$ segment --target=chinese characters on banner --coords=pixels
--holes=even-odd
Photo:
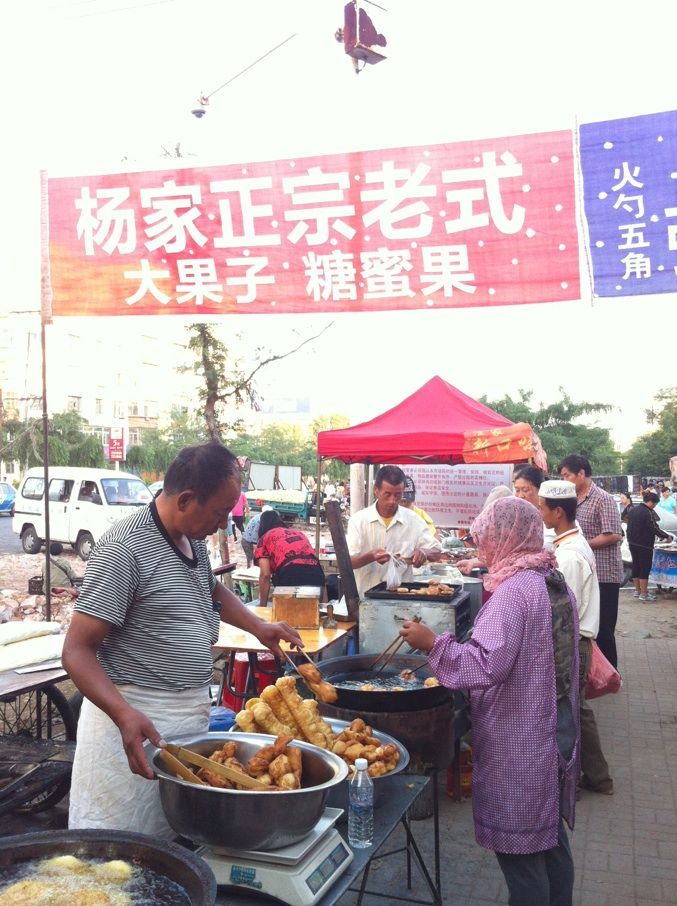
[[[479,513],[490,491],[498,485],[512,486],[512,477],[513,466],[508,464],[494,465],[400,465],[404,472],[413,479],[416,493],[415,505],[425,510],[437,527],[467,528]]]
[[[563,131],[460,143],[191,169],[177,169],[49,180],[50,261],[55,315],[108,315],[347,312],[435,307],[482,306],[571,300],[579,297],[578,241],[575,217],[572,132]]]
[[[580,129],[580,149],[584,188],[585,215],[588,223],[595,295],[603,297],[672,292],[677,291],[677,122],[677,111],[582,125]]]

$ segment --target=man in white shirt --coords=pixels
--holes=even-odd
[[[539,489],[539,506],[546,527],[555,530],[553,544],[559,568],[576,599],[579,618],[581,769],[580,787],[608,795],[613,794],[613,783],[606,760],[603,755],[594,713],[585,700],[584,689],[591,662],[592,642],[599,630],[600,595],[594,554],[576,521],[577,496],[575,484],[562,480],[549,480],[542,483]]]
[[[412,566],[419,567],[427,560],[439,560],[442,552],[441,546],[435,539],[423,519],[415,513],[400,505],[405,486],[405,475],[399,467],[390,465],[381,467],[376,474],[374,487],[375,503],[351,516],[348,524],[347,542],[352,564],[356,572],[357,589],[361,598],[367,590],[384,581],[390,556],[400,554],[412,559]],[[409,577],[405,574],[403,582]]]

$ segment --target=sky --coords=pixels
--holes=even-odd
[[[161,153],[179,143],[187,165],[232,163],[576,128],[577,123],[669,110],[674,106],[674,37],[677,27],[677,3],[649,0],[640,6],[626,0],[591,0],[451,3],[446,0],[383,0],[387,13],[371,8],[372,18],[388,38],[387,60],[356,76],[332,35],[342,20],[342,1],[328,0],[25,0],[4,14],[12,40],[2,62],[0,101],[2,105],[3,215],[0,219],[0,310],[31,311],[39,305],[39,169],[56,176],[173,166]],[[675,384],[670,337],[676,301],[674,294],[593,300],[582,259],[582,299],[566,302],[493,308],[332,315],[230,316],[219,321],[225,339],[240,334],[239,350],[266,345],[278,352],[332,324],[319,340],[260,374],[259,389],[263,398],[309,397],[314,413],[344,412],[354,424],[393,406],[436,373],[472,396],[498,397],[533,389],[535,401],[553,402],[562,386],[575,399],[611,403],[615,410],[599,419],[623,450],[646,428],[644,413],[658,389]],[[199,93],[209,93],[292,33],[295,38],[212,97],[207,115],[201,121],[189,114]],[[101,330],[126,330],[123,319],[105,320]],[[177,323],[155,327],[176,334],[181,325]]]

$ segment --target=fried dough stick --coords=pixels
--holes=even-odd
[[[318,700],[327,703],[332,703],[336,701],[338,696],[337,692],[334,686],[325,681],[319,670],[314,664],[308,663],[297,665],[297,671],[306,683],[309,689]]]
[[[273,735],[294,735],[292,728],[278,720],[270,706],[265,702],[259,701],[251,710],[257,725],[263,729],[265,733],[269,733]]]
[[[304,663],[296,666],[296,670],[307,683],[319,684],[323,681],[323,677],[316,665],[309,663]]]
[[[303,707],[301,698],[296,690],[296,683],[293,677],[283,677],[277,680],[276,685],[293,716],[308,741],[323,748],[327,747],[324,735],[317,727],[312,715],[309,710]]]
[[[248,763],[248,772],[251,776],[256,777],[265,773],[269,773],[269,767],[272,761],[282,754],[283,754],[286,747],[293,737],[289,735],[280,735],[272,745],[264,747],[254,754]]]
[[[280,681],[279,679],[276,684],[267,686],[262,690],[261,697],[262,701],[269,705],[275,716],[282,724],[289,727],[293,735],[303,740],[305,737],[301,728],[282,696],[277,685]]]
[[[314,722],[318,728],[324,734],[327,749],[331,749],[335,741],[334,734],[330,727],[322,718],[319,712],[317,701],[314,699],[304,699],[301,705],[305,708],[312,714]]]

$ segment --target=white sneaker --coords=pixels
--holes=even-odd
[[[644,595],[640,595],[638,599],[645,602],[650,601],[654,601],[656,600],[656,596],[652,594],[648,594]]]
[[[633,597],[636,598],[640,598],[640,592],[636,591],[633,593]]]

